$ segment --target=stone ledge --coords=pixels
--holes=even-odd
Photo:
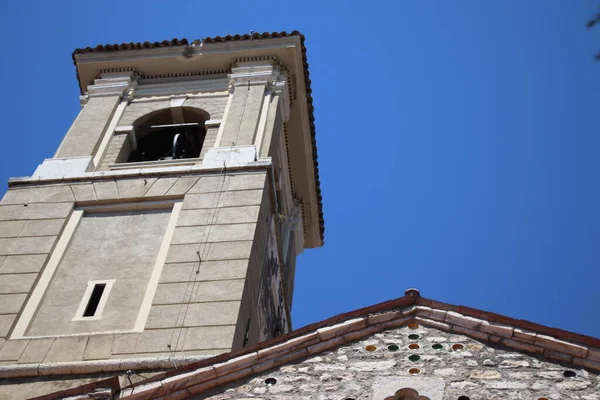
[[[93,172],[87,172],[77,176],[71,176],[58,178],[46,179],[38,177],[15,177],[9,178],[8,184],[8,188],[34,186],[60,183],[83,182],[100,181],[109,179],[112,180],[119,178],[139,178],[174,175],[178,176],[209,173],[221,173],[223,170],[221,166],[217,167],[207,167],[199,165],[191,166],[170,166],[147,168],[140,168],[129,170],[97,171]],[[227,172],[251,170],[264,170],[270,168],[272,163],[270,158],[262,158],[257,161],[245,163],[233,164],[227,166]]]
[[[0,378],[11,378],[31,376],[46,376],[95,373],[125,371],[133,369],[172,369],[174,361],[179,366],[191,364],[209,358],[206,356],[184,356],[182,357],[165,357],[118,359],[90,361],[41,363],[0,365]]]

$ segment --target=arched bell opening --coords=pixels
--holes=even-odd
[[[134,123],[134,143],[132,143],[132,150],[126,162],[135,162],[199,158],[206,134],[204,123],[209,119],[209,114],[202,110],[186,107],[178,108],[164,109],[150,114],[141,118]]]

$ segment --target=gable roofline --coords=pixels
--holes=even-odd
[[[295,30],[289,33],[285,31],[279,32],[270,32],[247,34],[241,35],[237,34],[224,36],[208,37],[201,39],[203,43],[216,43],[265,39],[280,38],[294,36],[298,36],[300,40],[304,80],[305,85],[309,125],[310,129],[315,178],[321,246],[324,244],[324,234],[325,228],[320,183],[316,137],[314,110],[310,77],[305,44],[305,36],[298,31]],[[116,44],[97,45],[96,47],[76,48],[72,54],[73,62],[76,68],[76,73],[81,94],[83,94],[76,55],[92,53],[103,53],[141,50],[158,48],[173,47],[184,47],[192,44],[187,38],[179,39],[175,38],[170,40],[165,40],[161,42],[135,42]]]
[[[448,332],[459,334],[493,345],[545,358],[552,362],[571,365],[600,372],[600,343],[599,339],[504,316],[464,306],[457,306],[420,297],[418,290],[410,288],[403,297],[335,316],[250,347],[208,358],[155,376],[122,389],[120,396],[131,400],[152,398],[171,399],[187,398],[222,385],[252,376],[293,361],[318,354],[350,342],[356,341],[385,330],[415,323]]]

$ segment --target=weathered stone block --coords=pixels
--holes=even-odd
[[[176,245],[179,244],[183,244],[202,243],[208,241],[208,230],[211,228],[207,226],[195,226],[191,227],[178,227],[175,229],[171,243]]]
[[[170,344],[174,351],[176,343],[182,335],[181,334],[181,329],[160,329],[156,330],[146,330],[140,334],[136,348],[136,353],[164,352],[169,350],[168,345]]]
[[[29,343],[29,339],[19,339],[17,340],[6,340],[0,349],[0,361],[17,361]]]
[[[0,263],[0,273],[4,274],[34,272],[39,272],[44,264],[47,257],[46,253],[36,255],[25,255],[5,256],[4,262]]]
[[[14,238],[18,237],[24,225],[25,225],[25,221],[2,221],[0,224],[0,238]]]
[[[182,177],[177,180],[167,193],[167,195],[182,195],[188,192],[189,189],[200,179],[196,176],[189,176],[187,177]]]
[[[54,236],[59,234],[64,224],[65,220],[63,219],[50,219],[48,220],[31,220],[26,222],[19,236],[21,237],[34,236]]]
[[[0,221],[14,220],[18,220],[22,214],[26,207],[22,205],[0,205]]]
[[[234,207],[220,208],[217,215],[216,222],[218,224],[224,224],[255,223],[257,222],[260,208],[259,206],[242,206],[240,207]]]
[[[103,181],[98,181],[93,183],[95,192],[96,194],[97,200],[118,199],[118,194],[117,185],[114,180],[107,180]]]
[[[42,339],[35,339],[31,340],[19,359],[17,363],[39,363],[43,361],[48,351],[54,342],[56,338],[46,338]]]
[[[203,349],[209,349],[222,350],[218,352],[225,352],[230,350],[233,343],[233,339],[235,328],[235,326],[211,326],[209,327],[199,327],[189,328],[185,337],[184,350]]]
[[[160,280],[161,283],[172,282],[187,282],[195,280],[199,281],[210,280],[241,279],[245,278],[248,265],[248,260],[240,260],[216,261],[203,262],[199,265],[198,262],[193,263],[167,264],[164,266]],[[199,266],[199,274],[195,274]]]
[[[177,226],[197,226],[212,225],[217,218],[218,209],[193,209],[191,210],[181,210],[177,220]]]
[[[7,336],[15,321],[17,316],[17,314],[4,314],[0,315],[0,337],[5,337]]]
[[[0,294],[0,314],[4,314],[19,313],[26,299],[27,294]]]
[[[169,190],[177,181],[180,178],[174,177],[162,177],[157,179],[147,192],[145,193],[144,197],[155,197],[164,196]]]
[[[208,193],[206,194],[187,194],[184,199],[182,209],[213,209],[218,207],[219,193]]]
[[[260,205],[262,198],[263,194],[263,190],[244,190],[242,191],[237,191],[227,192],[222,194],[219,203],[219,207],[228,207],[241,206],[256,205]]]
[[[142,198],[148,190],[149,190],[156,179],[154,178],[148,178],[144,179],[120,179],[116,181],[119,199],[138,198]]]
[[[260,205],[263,192],[262,190],[245,190],[243,191],[237,191],[217,193],[187,194],[184,199],[183,209],[197,209],[204,208],[229,207],[255,205]]]
[[[209,281],[201,282],[175,283],[159,284],[154,300],[154,304],[173,304],[187,302],[191,301],[196,302],[229,301],[241,300],[244,284],[244,280],[238,280]]]
[[[145,329],[157,329],[172,328],[176,326],[182,326],[186,314],[189,309],[189,305],[185,304],[171,304],[169,305],[153,305],[152,307],[145,326]]]
[[[112,350],[112,354],[126,354],[135,353],[136,344],[140,333],[122,333],[120,334],[115,334],[113,339]]]
[[[98,359],[106,359],[110,358],[112,350],[113,336],[112,334],[106,334],[102,335],[91,335],[88,341],[83,355],[83,359],[87,360]]]
[[[259,189],[263,189],[265,186],[267,176],[266,172],[256,172],[258,173],[238,174],[231,175],[230,179],[227,186],[227,190],[238,190]]]
[[[72,337],[58,337],[54,342],[43,361],[46,362],[73,361],[78,361],[83,360],[83,356],[88,340],[88,336],[74,336]]]
[[[249,258],[252,244],[252,241],[238,241],[236,242],[229,242],[211,243],[209,248],[207,260],[227,260]]]
[[[32,287],[38,275],[34,273],[28,273],[26,274],[8,274],[0,276],[0,294],[7,294],[28,293]]]
[[[75,201],[70,187],[67,185],[54,185],[52,186],[48,186],[28,188],[23,188],[9,189],[6,193],[2,201],[3,204],[18,204],[41,203],[70,202]]]
[[[21,255],[32,254],[49,253],[53,246],[57,236],[42,236],[40,237],[32,237],[8,238],[0,239],[0,255]]]
[[[189,327],[200,326],[227,325],[236,325],[240,305],[240,301],[228,301],[226,302],[198,303],[189,305],[188,313],[185,318],[184,325]]]
[[[104,97],[92,97],[80,112],[67,134],[57,153],[57,157],[71,157],[92,155],[94,150],[101,139],[104,130],[110,119],[110,118],[120,99],[120,96],[106,96]]]
[[[166,263],[176,263],[195,262],[199,262],[199,256],[198,251],[201,255],[206,252],[210,244],[197,245],[199,244],[174,245],[172,244],[169,248],[166,260]]]
[[[69,215],[73,208],[74,203],[55,203],[51,204],[47,203],[40,203],[38,204],[31,204],[26,207],[23,207],[24,211],[20,214],[22,219],[56,219],[65,218]]]
[[[77,202],[91,201],[95,201],[96,197],[94,187],[92,183],[88,183],[84,184],[72,184],[71,189],[74,195]]]
[[[191,194],[207,193],[220,192],[228,189],[228,184],[231,178],[231,175],[226,175],[218,174],[220,175],[202,176],[193,187],[189,189],[188,193]]]
[[[239,224],[217,225],[212,226],[208,233],[208,242],[220,242],[253,240],[256,228],[256,223],[249,223],[247,224]]]

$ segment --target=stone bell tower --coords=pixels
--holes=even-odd
[[[12,178],[0,209],[0,365],[20,364],[25,370],[50,370],[55,363],[68,362],[90,372],[132,369],[147,357],[155,359],[154,367],[168,367],[175,360],[231,351],[290,331],[296,256],[305,249],[323,245],[323,225],[310,87],[303,36],[296,32],[206,39],[189,43],[185,40],[101,46],[75,50],[73,57],[81,90],[81,110],[52,159],[45,159],[30,177]]]

